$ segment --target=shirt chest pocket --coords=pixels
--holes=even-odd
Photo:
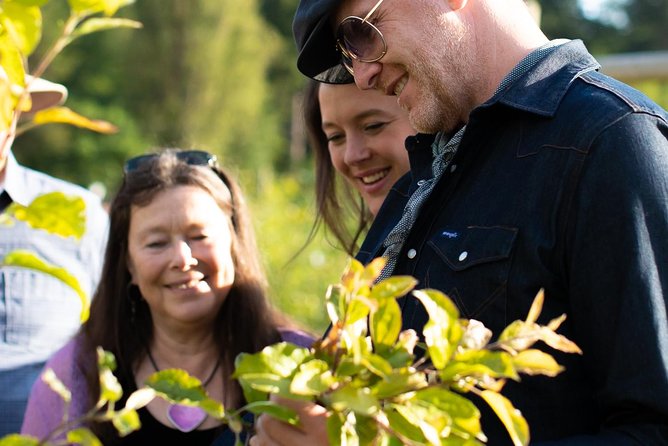
[[[511,261],[511,256],[517,233],[517,228],[469,226],[457,228],[443,228],[427,243],[435,255],[429,267],[425,282],[426,287],[440,289],[454,300],[464,317],[478,319],[492,326],[505,323],[506,289]]]

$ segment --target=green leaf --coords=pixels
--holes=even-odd
[[[404,407],[400,405],[392,404],[385,409],[385,414],[390,427],[398,434],[417,443],[425,444],[427,440],[419,427],[419,421],[412,416],[412,412],[407,412],[408,417],[403,414],[404,411],[399,411],[399,409]]]
[[[50,389],[60,396],[65,403],[69,403],[71,400],[71,392],[62,382],[51,368],[47,368],[42,374],[41,377],[42,381],[48,385]]]
[[[42,443],[36,438],[31,436],[25,435],[14,434],[10,434],[1,438],[0,439],[0,446],[38,446]]]
[[[343,432],[343,430],[345,419],[345,415],[340,413],[335,412],[327,418],[326,427],[328,438],[328,442],[330,446],[340,446],[344,444],[347,444],[347,440]]]
[[[301,364],[298,371],[295,375],[290,384],[290,392],[297,395],[314,396],[323,393],[330,388],[332,384],[336,381],[331,372],[327,363],[319,359],[315,359]]]
[[[411,291],[418,283],[416,279],[410,276],[392,276],[381,281],[372,288],[370,297],[377,300],[394,299],[401,297]]]
[[[89,429],[85,428],[76,428],[69,431],[66,436],[68,443],[78,444],[84,446],[102,446],[101,442]]]
[[[374,345],[393,345],[396,341],[401,331],[402,321],[401,310],[397,302],[394,298],[390,298],[380,301],[377,311],[371,313],[370,320],[370,334]]]
[[[14,2],[3,2],[0,17],[0,24],[5,30],[12,41],[22,54],[26,57],[32,53],[41,39],[42,21],[42,16],[40,8],[36,6],[30,6]]]
[[[272,401],[259,401],[247,404],[242,408],[256,415],[264,414],[268,414],[275,418],[291,425],[298,425],[299,421],[297,413],[291,409],[280,405]]]
[[[31,252],[26,250],[17,250],[7,254],[1,263],[6,266],[16,266],[36,270],[52,276],[60,280],[72,288],[77,294],[80,299],[82,307],[80,318],[81,322],[87,321],[89,315],[90,303],[88,297],[79,284],[78,279],[67,271],[67,269],[48,264]]]
[[[369,306],[368,301],[363,301],[359,298],[355,298],[349,302],[346,314],[346,325],[350,325],[354,324],[359,321],[366,319],[369,314],[370,310]]]
[[[364,269],[360,277],[360,282],[368,286],[372,285],[375,280],[379,276],[387,261],[387,258],[379,257],[372,260]]]
[[[103,12],[108,16],[114,15],[117,11],[119,9],[127,5],[134,3],[134,0],[68,0],[71,10],[78,15],[88,15]]]
[[[529,428],[527,423],[520,411],[516,409],[508,399],[496,392],[485,390],[480,393],[480,395],[494,411],[506,428],[515,446],[525,446],[529,444]]]
[[[108,369],[114,371],[117,366],[114,354],[101,348],[102,347],[97,347],[96,351],[97,357],[98,369]]]
[[[382,378],[392,373],[392,367],[390,363],[382,357],[378,355],[371,353],[367,353],[362,356],[360,362],[363,366],[374,374]]]
[[[129,434],[135,431],[140,429],[141,425],[140,420],[138,414],[135,410],[124,410],[114,414],[112,418],[112,423],[118,432],[121,437],[127,436]]]
[[[166,369],[152,374],[146,379],[145,384],[156,391],[161,396],[172,402],[182,404],[189,404],[206,400],[208,398],[204,389],[199,379],[189,375],[186,371],[179,369]]]
[[[441,371],[440,375],[442,380],[446,382],[455,381],[467,377],[474,377],[480,379],[485,377],[500,378],[508,378],[519,381],[519,375],[515,369],[513,360],[508,352],[499,352],[484,350],[467,350],[455,355],[453,360]]]
[[[269,372],[282,377],[291,377],[297,370],[300,365],[311,358],[311,354],[309,349],[285,342],[281,342],[264,348],[260,352],[253,354],[240,354],[235,361],[235,370],[234,377],[239,377],[246,373],[254,373]]]
[[[452,423],[450,427],[451,434],[463,439],[469,439],[480,438],[482,442],[487,440],[482,432],[480,421],[480,413],[478,409],[471,401],[464,397],[445,388],[439,387],[431,387],[417,392],[413,401],[428,407],[432,406],[448,414]]]
[[[67,107],[51,107],[40,111],[35,114],[32,120],[35,125],[41,125],[55,123],[67,124],[99,133],[106,134],[113,134],[118,132],[118,128],[107,121],[90,119],[75,112]]]
[[[557,363],[551,355],[536,349],[530,349],[522,352],[511,358],[518,372],[530,375],[537,375],[539,374],[554,377],[565,369]]]
[[[379,411],[379,402],[367,387],[358,388],[351,385],[347,385],[336,390],[330,394],[330,403],[333,410],[338,411],[352,410],[357,413],[368,416],[373,415]]]
[[[413,293],[423,304],[429,316],[429,320],[425,325],[423,332],[428,351],[433,364],[436,369],[442,369],[450,359],[463,334],[463,330],[458,320],[459,316],[459,312],[453,302],[444,294],[437,290],[427,290],[415,290]]]
[[[371,387],[371,390],[378,399],[388,399],[427,386],[427,382],[426,375],[422,372],[416,371],[412,369],[404,369],[393,371]]]
[[[121,18],[91,18],[82,23],[71,35],[69,38],[69,43],[80,37],[93,33],[112,29],[123,28],[139,29],[143,27],[142,23],[134,20]]]
[[[14,218],[24,222],[32,228],[42,230],[63,237],[73,237],[80,240],[86,230],[86,202],[79,196],[69,196],[59,192],[52,192],[37,196],[28,206],[23,206],[17,203],[12,203],[7,210]]]

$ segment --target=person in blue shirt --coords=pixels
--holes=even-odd
[[[4,265],[0,266],[0,436],[20,430],[29,393],[46,360],[69,340],[79,327],[82,304],[74,289],[52,276],[35,270]],[[17,162],[11,150],[14,130],[2,131],[0,139],[3,143],[0,153],[0,209],[3,215],[11,202],[26,206],[41,195],[57,191],[72,197],[81,197],[85,203],[86,231],[81,239],[70,237],[66,238],[33,228],[23,221],[14,221],[10,224],[0,224],[0,260],[12,251],[20,249],[30,251],[48,263],[65,269],[77,279],[82,289],[88,296],[92,295],[100,274],[108,221],[107,215],[98,196],[80,186],[61,180],[23,166]],[[67,92],[64,86],[38,78],[30,78],[28,86],[32,101],[31,113],[57,105],[65,100]]]
[[[420,134],[406,140],[412,170],[390,191],[356,257],[364,263],[383,255],[388,261],[381,275],[414,275],[419,288],[437,288],[451,297],[464,318],[482,321],[496,336],[512,321],[525,318],[538,289],[545,289],[545,302],[539,324],[565,313],[567,318],[559,331],[581,347],[583,355],[554,354],[565,370],[554,378],[530,376],[504,386],[503,393],[520,410],[530,426],[531,446],[663,446],[668,444],[668,249],[668,113],[641,93],[599,72],[599,65],[579,40],[549,40],[541,31],[524,0],[301,0],[292,25],[299,52],[297,66],[304,75],[331,84],[354,80],[360,89],[376,89],[396,99]],[[301,425],[294,428],[263,415],[250,445],[327,444],[324,410],[315,405],[299,407]],[[400,298],[404,328],[422,332],[427,312],[412,295]],[[500,422],[482,405],[482,427],[491,446],[513,444]]]

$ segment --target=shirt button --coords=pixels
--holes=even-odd
[[[454,164],[450,166],[450,172],[454,172],[457,168],[457,166],[458,165]]]
[[[416,257],[417,253],[418,252],[414,249],[409,249],[407,253],[407,257],[410,259],[414,259]]]
[[[463,261],[468,257],[468,253],[467,251],[463,251],[459,256],[459,261]]]

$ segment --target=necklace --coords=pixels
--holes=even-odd
[[[192,431],[201,425],[207,417],[207,414],[202,408],[178,404],[169,404],[167,411],[167,417],[172,425],[181,432],[187,433]],[[220,365],[220,359],[219,357],[212,371],[206,380],[201,384],[205,388],[211,382]],[[156,372],[160,371],[149,349],[147,349],[147,356],[152,366]]]

